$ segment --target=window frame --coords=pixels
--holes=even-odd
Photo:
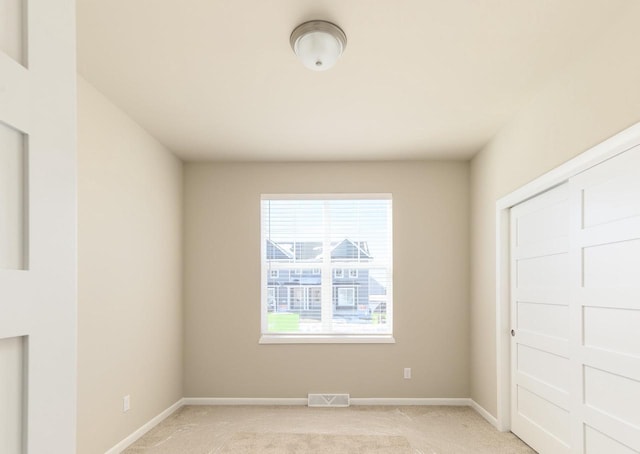
[[[261,334],[259,340],[259,344],[288,344],[295,343],[299,344],[314,343],[395,343],[393,317],[393,198],[391,193],[339,194],[261,194],[259,209],[260,209],[261,255],[261,302],[260,306],[261,316]],[[386,303],[387,312],[386,316],[389,329],[389,333],[355,333],[351,334],[335,333],[310,334],[306,333],[267,333],[267,311],[266,300],[268,292],[263,291],[267,288],[266,257],[267,238],[263,229],[262,212],[262,202],[266,200],[389,200],[389,212],[387,229],[389,253],[389,261],[385,267],[389,276],[386,285],[387,299]],[[353,287],[353,294],[354,304],[350,306],[340,306],[341,308],[358,307],[357,292]],[[308,268],[313,273],[321,268]],[[342,276],[337,279],[345,279],[344,269],[342,269]],[[345,274],[349,277],[350,271]]]

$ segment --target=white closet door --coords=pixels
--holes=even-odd
[[[640,145],[572,178],[565,184],[520,204],[511,210],[512,306],[512,431],[542,454],[568,453],[625,454],[640,453]]]
[[[512,431],[527,443],[541,453],[570,453],[571,438],[569,337],[570,329],[570,318],[569,195],[566,183],[511,209],[511,324],[512,328],[511,355],[511,403]]]
[[[71,0],[0,0],[0,454],[71,454],[75,452],[76,370],[76,257],[75,54],[75,2]]]
[[[572,421],[576,452],[617,454],[640,453],[640,145],[624,153],[578,175],[570,180],[571,203],[572,319],[573,340],[571,344],[573,403],[577,417]]]

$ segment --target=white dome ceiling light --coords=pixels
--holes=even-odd
[[[292,48],[296,55],[307,68],[316,71],[323,71],[331,68],[342,54],[346,46],[347,41],[345,33],[336,25],[327,21],[317,20],[313,20],[302,24],[295,28],[290,37],[290,43]]]

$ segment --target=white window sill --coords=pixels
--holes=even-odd
[[[395,338],[391,335],[294,335],[272,334],[267,334],[260,337],[259,344],[310,344],[314,343],[335,344],[373,344],[395,344]]]

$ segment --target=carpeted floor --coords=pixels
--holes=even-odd
[[[412,454],[413,452],[406,438],[401,436],[375,435],[350,435],[316,434],[310,433],[302,434],[292,433],[252,432],[250,433],[237,433],[221,448],[220,453],[247,454],[259,453],[270,454],[293,453],[342,454],[364,453],[381,454]]]
[[[275,406],[186,406],[179,410],[145,435],[127,450],[126,454],[299,454],[307,453],[358,454],[536,454],[529,447],[512,434],[498,432],[470,407],[412,406],[392,407],[356,406],[345,408],[318,408]]]

